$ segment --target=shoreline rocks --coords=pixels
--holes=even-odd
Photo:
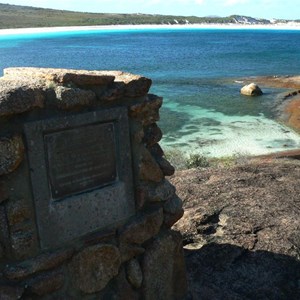
[[[300,227],[299,210],[299,194],[300,164],[299,160],[286,160],[260,159],[231,167],[221,168],[199,168],[176,172],[171,178],[171,182],[176,186],[179,197],[183,200],[185,212],[184,216],[174,227],[184,235],[185,254],[188,274],[189,292],[189,299],[300,299],[300,259],[299,252],[300,246],[299,231]]]
[[[253,83],[249,83],[251,84],[246,85],[240,90],[241,94],[248,96],[259,96],[263,94],[262,90],[260,88],[257,84]]]
[[[276,97],[277,98],[274,102],[274,106],[272,109],[273,111],[280,121],[300,133],[300,76],[259,76],[257,77],[242,78],[240,81],[244,82],[248,85],[255,80],[256,84],[265,87],[271,88],[286,89],[286,92],[282,94],[281,90]]]

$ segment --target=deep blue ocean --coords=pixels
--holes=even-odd
[[[300,75],[300,31],[287,30],[213,29],[140,29],[138,30],[104,30],[0,36],[0,74],[4,68],[22,66],[68,68],[94,70],[120,70],[143,75],[153,80],[151,92],[163,97],[164,104],[161,110],[161,120],[159,124],[164,133],[163,147],[178,147],[186,152],[199,153],[210,156],[223,156],[235,154],[258,154],[296,148],[300,148],[300,136],[275,120],[271,108],[277,98],[285,91],[273,88],[264,88],[264,96],[252,99],[240,95],[239,90],[244,85],[241,81],[243,77],[270,75]]]

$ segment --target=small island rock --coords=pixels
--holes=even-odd
[[[258,85],[254,83],[249,83],[251,84],[246,85],[242,88],[240,92],[241,92],[241,94],[249,96],[259,96],[263,94],[262,90],[260,89]]]

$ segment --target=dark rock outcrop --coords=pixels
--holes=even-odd
[[[296,160],[269,160],[254,162],[229,168],[217,169],[193,169],[179,172],[171,178],[171,182],[177,187],[178,195],[184,201],[185,215],[175,226],[184,236],[185,251],[190,289],[190,299],[300,299],[300,184],[300,162]]]

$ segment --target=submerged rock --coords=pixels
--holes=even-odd
[[[241,92],[241,94],[249,96],[259,96],[263,94],[262,90],[260,89],[258,85],[254,83],[249,83],[251,84],[246,85],[242,88],[240,92]]]

